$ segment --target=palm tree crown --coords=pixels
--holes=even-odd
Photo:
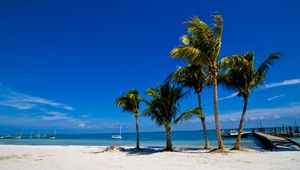
[[[139,96],[138,91],[134,89],[131,89],[125,94],[117,98],[116,102],[114,103],[118,106],[121,106],[123,112],[134,112],[132,113],[137,114],[139,111],[139,105],[142,100]]]
[[[217,13],[214,17],[215,24],[211,28],[204,22],[197,17],[194,17],[190,20],[184,23],[187,25],[189,35],[182,36],[182,41],[184,45],[174,48],[171,52],[171,56],[187,60],[191,64],[204,64],[208,66],[211,71],[216,71],[216,60],[218,59],[221,46],[222,33],[223,27],[223,23],[222,16]]]
[[[125,94],[117,98],[116,102],[114,103],[118,106],[122,106],[122,111],[125,112],[133,112],[134,114],[136,126],[136,148],[139,149],[140,149],[139,140],[139,131],[138,122],[138,118],[140,103],[143,99],[139,97],[138,91],[134,89],[131,89]]]
[[[188,92],[183,92],[183,87],[181,86],[175,87],[177,86],[172,85],[168,82],[165,83],[161,85],[158,85],[158,88],[151,88],[147,90],[147,95],[151,97],[151,100],[148,102],[146,102],[148,106],[149,107],[144,110],[143,115],[144,115],[151,118],[158,126],[164,126],[166,130],[167,138],[166,146],[166,150],[172,151],[172,145],[170,133],[171,133],[171,126],[175,124],[175,120],[177,119],[177,114],[179,110],[180,106],[179,104],[179,100],[185,96]]]
[[[178,69],[176,71],[169,75],[168,79],[169,81],[173,80],[179,84],[181,84],[186,87],[194,89],[195,93],[200,93],[205,85],[207,75],[204,68],[200,65],[189,65],[186,67],[178,67]]]
[[[219,119],[218,106],[217,83],[218,67],[217,60],[219,56],[221,45],[223,26],[223,20],[221,15],[215,13],[214,18],[214,23],[212,27],[210,27],[204,22],[197,17],[195,17],[184,23],[187,25],[189,34],[182,37],[182,41],[184,45],[175,48],[171,51],[171,55],[175,58],[184,59],[190,64],[195,65],[203,65],[207,67],[209,72],[209,77],[213,85],[214,89],[213,95],[214,97],[214,112],[216,128],[216,132],[218,143],[218,149],[223,150],[224,146],[222,141],[220,123]]]
[[[238,91],[238,96],[248,97],[251,90],[258,88],[264,85],[264,81],[266,77],[268,71],[271,65],[274,65],[275,60],[279,59],[279,53],[274,53],[267,57],[261,65],[257,69],[254,61],[254,52],[249,52],[242,56],[236,56],[226,57],[221,60],[220,65],[222,67],[227,67],[226,71],[222,74],[219,75],[218,79],[221,84],[228,89]]]
[[[194,90],[198,97],[198,108],[196,109],[191,109],[186,112],[180,116],[179,120],[183,119],[187,119],[191,117],[193,115],[200,117],[202,125],[205,142],[204,150],[205,149],[209,149],[210,147],[209,141],[207,133],[205,120],[205,116],[202,110],[202,105],[201,98],[200,94],[205,85],[207,76],[207,73],[203,67],[204,66],[198,65],[189,65],[186,67],[180,67],[168,77],[169,81],[173,80],[177,83],[189,88],[194,89]]]
[[[269,69],[269,67],[275,63],[275,60],[279,59],[279,53],[275,53],[266,58],[264,62],[256,69],[254,61],[254,52],[250,52],[242,56],[237,55],[235,56],[227,57],[222,59],[220,65],[222,67],[227,67],[227,68],[224,74],[219,75],[218,79],[220,83],[228,89],[238,91],[238,96],[242,96],[244,100],[244,105],[241,117],[238,134],[235,146],[231,149],[236,149],[236,150],[240,149],[241,138],[243,130],[244,123],[247,107],[249,95],[252,90],[259,87],[263,85],[266,77],[267,72]]]

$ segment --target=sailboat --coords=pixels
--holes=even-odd
[[[22,137],[22,133],[21,131],[20,135],[14,136],[13,138],[17,139],[21,139]]]
[[[38,135],[37,133],[36,138],[40,138],[41,136],[40,131],[39,129]]]
[[[56,131],[55,129],[53,136],[48,138],[52,139],[55,139],[56,137]]]
[[[112,139],[122,139],[121,132],[121,127],[120,125],[120,130],[119,135],[112,135]]]
[[[31,132],[31,134],[29,138],[32,139],[33,135],[33,132]]]

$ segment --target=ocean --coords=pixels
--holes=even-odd
[[[60,134],[56,135],[56,139],[42,138],[32,138],[32,139],[24,137],[20,139],[0,139],[0,144],[26,145],[73,145],[96,146],[107,146],[111,145],[126,146],[135,146],[136,140],[136,133],[122,133],[122,139],[120,140],[113,139],[110,137],[116,133],[104,133],[102,134]],[[202,148],[204,145],[203,131],[175,131],[171,133],[172,142],[174,147],[189,148]],[[141,132],[140,135],[140,146],[160,147],[165,147],[166,137],[165,132]],[[260,142],[250,135],[248,138],[243,138],[241,143],[242,147],[256,149],[263,147]],[[208,130],[208,134],[211,146],[216,148],[217,142],[216,137],[215,130]],[[223,138],[224,145],[227,147],[232,147],[235,143],[235,138]]]

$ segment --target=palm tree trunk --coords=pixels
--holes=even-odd
[[[216,132],[218,144],[218,150],[219,148],[222,152],[224,149],[224,147],[221,134],[220,123],[218,109],[218,103],[217,86],[217,74],[215,71],[213,79],[214,92],[213,96],[214,94],[214,114],[215,120]]]
[[[166,151],[173,151],[171,137],[171,129],[169,125],[166,125],[165,129],[166,128],[167,141],[166,139]]]
[[[206,126],[204,113],[201,115],[200,115],[202,126],[205,140],[205,144],[204,149],[210,149],[210,145],[208,137],[207,132]],[[197,92],[198,100],[199,109],[202,111],[201,97],[199,92],[198,94]]]
[[[140,149],[139,140],[139,133],[138,120],[138,113],[135,114],[136,129],[136,149]]]
[[[244,123],[246,111],[247,110],[248,96],[245,96],[244,99],[244,104],[241,118],[239,128],[238,134],[235,146],[231,149],[235,150],[239,150],[240,148],[241,138],[243,130]]]

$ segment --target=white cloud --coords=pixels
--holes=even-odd
[[[279,115],[275,114],[274,117],[274,119],[279,119],[281,117]]]
[[[285,80],[281,82],[266,84],[262,89],[274,88],[275,87],[284,86],[291,85],[300,84],[300,79],[291,79],[289,80]],[[220,101],[223,100],[229,99],[234,97],[237,96],[238,93],[234,93],[230,95],[225,97],[219,98]],[[284,96],[279,96],[282,97]],[[277,98],[279,98],[278,96]]]
[[[47,112],[47,116],[42,116],[41,118],[44,120],[51,121],[58,120],[62,120],[70,118],[71,117],[66,116],[64,113],[49,111],[51,112]]]
[[[80,123],[79,122],[78,127],[84,128],[86,125],[84,123]]]
[[[300,79],[291,79],[289,80],[285,80],[281,82],[266,84],[264,88],[267,89],[267,88],[271,88],[275,87],[284,86],[291,85],[300,84]]]
[[[17,102],[13,101],[1,101],[0,104],[2,106],[12,107],[17,109],[20,110],[26,110],[31,109],[37,105],[30,103]]]
[[[263,108],[251,109],[247,110],[246,115],[246,120],[270,120],[277,119],[285,117],[294,118],[300,118],[300,103],[298,103],[296,104],[290,105],[282,107],[276,108]],[[232,112],[220,113],[220,121],[234,121],[235,119],[239,120],[241,116],[241,111],[234,111]],[[214,120],[214,116],[212,115],[213,116],[209,116],[205,119],[209,122],[213,122]]]
[[[229,119],[232,121],[237,121],[239,119],[234,118]]]
[[[220,101],[223,100],[232,98],[237,96],[238,92],[234,93],[233,93],[230,95],[225,97],[219,98]]]
[[[267,99],[267,101],[271,101],[275,99],[276,99],[286,96],[283,94],[275,96],[274,96]]]
[[[2,94],[0,99],[2,100],[0,103],[0,105],[4,106],[13,107],[20,110],[26,110],[31,109],[36,106],[41,105],[45,105],[57,108],[65,109],[66,110],[72,111],[76,110],[72,107],[65,104],[60,103],[45,99],[37,97],[35,97],[21,93],[18,93],[14,91],[11,89],[8,90],[10,91],[7,91]]]

